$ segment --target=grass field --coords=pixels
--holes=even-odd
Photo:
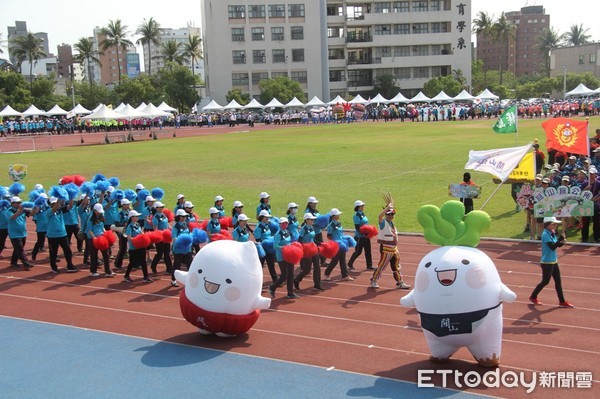
[[[149,188],[160,187],[164,189],[167,207],[173,207],[177,193],[184,193],[196,206],[195,210],[204,219],[215,195],[223,195],[228,213],[234,200],[242,200],[249,216],[254,219],[260,191],[266,191],[270,194],[274,215],[283,215],[290,200],[299,203],[302,213],[308,196],[313,195],[320,199],[319,209],[323,214],[333,207],[341,209],[343,227],[352,228],[353,202],[359,198],[367,203],[366,214],[374,223],[383,204],[381,190],[390,191],[393,195],[398,211],[396,222],[399,232],[422,232],[415,216],[418,208],[425,204],[441,205],[449,199],[447,185],[461,182],[469,150],[480,150],[523,145],[537,137],[544,150],[545,135],[541,127],[542,120],[519,120],[518,142],[515,134],[496,134],[491,130],[494,120],[425,123],[365,122],[352,124],[295,126],[274,130],[258,130],[246,132],[111,145],[68,148],[47,152],[2,155],[5,171],[11,163],[27,163],[29,174],[23,182],[30,191],[35,183],[42,183],[47,190],[65,174],[81,174],[90,179],[97,173],[120,178],[122,187],[129,188],[140,182]],[[485,208],[494,221],[484,236],[523,238],[524,214],[515,212],[515,205],[510,195],[510,185],[502,186]],[[490,174],[472,171],[473,180],[483,187],[481,198],[474,201],[478,210],[496,187]],[[11,182],[6,177],[1,183],[8,186]],[[592,119],[589,127],[593,131],[596,120]]]

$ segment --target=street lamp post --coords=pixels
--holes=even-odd
[[[562,65],[563,73],[563,98],[566,98],[566,65]]]

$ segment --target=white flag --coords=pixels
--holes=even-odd
[[[508,148],[496,149],[480,151],[469,151],[469,159],[464,169],[470,169],[489,173],[497,177],[503,181],[505,181],[513,170],[519,163],[524,156],[530,149],[533,144],[530,143],[524,146]]]

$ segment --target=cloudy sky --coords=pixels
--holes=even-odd
[[[90,37],[95,26],[106,26],[111,19],[121,19],[132,35],[145,18],[154,17],[163,27],[180,28],[190,25],[201,27],[200,4],[202,0],[177,0],[173,1],[155,0],[103,0],[99,1],[79,0],[8,0],[3,2],[0,14],[0,30],[3,41],[7,36],[7,26],[14,26],[14,21],[23,20],[27,22],[28,29],[33,32],[48,32],[51,52],[56,53],[56,46],[62,43],[74,44],[80,37]],[[527,5],[543,5],[547,13],[551,15],[551,26],[561,32],[565,32],[574,23],[583,24],[584,28],[589,28],[589,33],[595,41],[600,40],[600,26],[597,22],[597,12],[585,12],[584,8],[568,1],[550,0],[543,1],[539,0],[472,0],[472,19],[481,11],[485,11],[497,17],[504,11],[513,11]],[[137,39],[138,35],[133,35],[133,42]],[[593,4],[590,0],[582,3]]]

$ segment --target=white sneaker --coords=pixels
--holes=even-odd
[[[176,287],[178,287],[179,286],[177,282],[177,281],[172,280],[171,282],[171,286]]]
[[[93,277],[98,277],[101,275],[98,273],[90,273],[90,276]]]
[[[408,285],[402,281],[396,284],[396,288],[400,289],[404,289],[407,290],[411,288],[411,287],[412,286]]]
[[[345,277],[341,280],[348,281],[353,281],[354,279],[354,278],[350,276],[347,276]]]
[[[370,286],[373,288],[380,288],[376,280],[371,280]]]
[[[331,281],[331,277],[328,275],[324,275],[324,276],[323,280],[327,281]]]

